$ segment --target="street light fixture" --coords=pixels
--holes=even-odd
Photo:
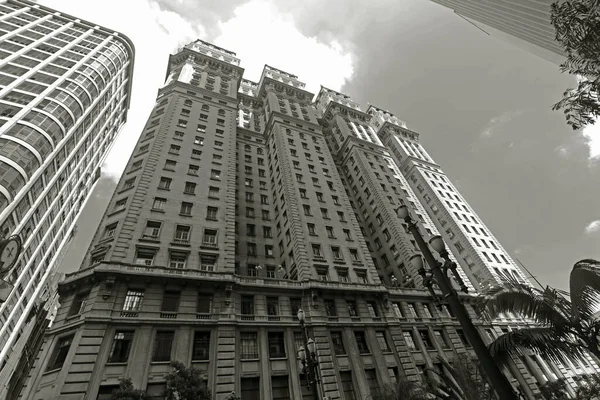
[[[302,329],[304,346],[301,346],[298,350],[298,355],[301,361],[302,367],[302,372],[306,378],[307,387],[311,389],[314,399],[315,400],[319,400],[318,385],[320,381],[319,375],[318,364],[315,341],[311,338],[309,338],[307,328],[305,322],[305,313],[302,309],[298,309],[297,316]]]
[[[464,305],[460,300],[457,292],[452,285],[447,271],[451,271],[455,280],[459,285],[462,291],[466,293],[468,289],[458,274],[456,263],[451,260],[443,240],[440,236],[435,236],[430,239],[429,244],[444,260],[444,265],[435,258],[420,232],[416,221],[411,218],[408,208],[403,204],[396,211],[398,216],[404,220],[408,226],[408,230],[414,238],[425,259],[429,269],[425,270],[423,260],[420,255],[413,255],[410,259],[411,264],[415,267],[423,279],[423,283],[436,302],[440,302],[439,296],[434,292],[433,285],[438,287],[451,310],[458,320],[468,341],[473,348],[490,382],[500,399],[505,400],[516,400],[517,397],[512,387],[490,354],[478,331],[473,324]]]

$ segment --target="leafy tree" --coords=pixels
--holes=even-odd
[[[564,379],[559,379],[555,381],[549,381],[540,387],[540,393],[537,398],[541,400],[564,400],[568,399],[568,396],[566,387],[566,383]]]
[[[401,378],[396,385],[384,385],[376,394],[372,396],[373,400],[430,400],[430,394],[427,389],[426,386],[419,382],[409,381]]]
[[[438,398],[452,400],[497,400],[495,394],[482,372],[478,361],[466,354],[461,354],[454,357],[451,363],[442,358],[438,358],[447,372],[442,374],[432,369],[439,379],[433,380],[429,380],[430,391],[435,394]]]
[[[517,313],[536,322],[535,326],[514,330],[498,337],[489,347],[490,352],[500,364],[505,364],[513,356],[521,356],[532,352],[552,361],[563,361],[567,359],[584,359],[589,352],[600,358],[600,320],[594,316],[600,302],[600,261],[585,259],[576,263],[570,274],[570,302],[567,298],[567,293],[548,287],[542,290],[514,281],[509,281],[498,287],[489,290],[480,296],[478,308],[490,318],[494,318],[503,313]]]
[[[119,389],[111,395],[111,400],[149,400],[152,398],[142,390],[134,389],[131,379],[122,379],[119,384]]]
[[[199,369],[192,367],[188,368],[182,363],[178,361],[173,361],[171,365],[173,369],[166,377],[166,381],[165,400],[212,400],[211,392],[207,387],[205,381],[202,377],[202,373]]]
[[[551,5],[551,22],[555,27],[556,39],[563,47],[567,54],[567,60],[560,65],[561,72],[576,75],[580,78],[577,89],[569,88],[563,94],[563,99],[553,106],[553,110],[563,109],[568,124],[575,130],[594,123],[596,118],[600,116],[600,104],[599,100],[600,88],[600,0],[570,0],[568,1],[558,1]]]

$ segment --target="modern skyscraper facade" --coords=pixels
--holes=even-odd
[[[560,45],[555,39],[555,31],[550,21],[550,5],[557,0],[431,0],[434,2],[454,10],[456,14],[464,18],[487,33],[518,46],[549,61],[559,64],[564,61],[566,54]]]
[[[474,247],[463,226],[452,219],[437,197],[438,213],[431,210],[433,189],[428,189],[431,202],[420,201],[427,193],[418,185],[436,186],[419,177],[427,171],[446,177],[418,143],[418,136],[389,113],[372,106],[365,112],[347,96],[323,87],[315,99],[298,77],[266,65],[258,82],[243,79],[243,70],[235,53],[199,40],[189,44],[170,57],[165,85],[159,91],[156,103],[99,226],[80,270],[68,275],[59,286],[61,305],[20,398],[109,399],[123,376],[156,399],[161,399],[170,362],[177,360],[200,369],[217,400],[226,399],[233,391],[244,399],[298,399],[313,396],[306,387],[296,352],[304,341],[296,314],[302,308],[311,336],[315,339],[321,379],[319,393],[331,399],[366,399],[382,386],[400,379],[419,380],[431,369],[443,370],[438,358],[471,351],[459,324],[445,306],[436,307],[408,259],[418,251],[394,210],[402,204],[409,206],[426,235],[443,234],[450,243],[464,242],[462,253],[455,244],[449,247],[472,291],[507,275],[493,271],[494,267],[510,270],[525,279],[509,258],[488,261],[480,248]],[[533,399],[541,382],[569,374],[568,367],[549,364],[535,356],[525,356],[509,368],[511,381],[527,399]],[[467,306],[477,326],[488,340],[528,321],[504,318],[491,325]],[[476,224],[499,246],[479,219]],[[467,255],[474,261],[471,267],[465,260]],[[443,213],[447,224],[437,221]]]
[[[19,234],[23,244],[21,255],[12,270],[2,272],[3,285],[12,289],[0,307],[0,397],[19,353],[14,344],[23,341],[23,334],[36,319],[31,317],[42,303],[54,294],[54,289],[47,290],[48,277],[55,273],[58,258],[70,236],[78,215],[100,173],[100,166],[125,120],[130,98],[131,77],[133,65],[133,45],[127,38],[113,31],[42,6],[32,1],[11,0],[0,3],[0,238]]]

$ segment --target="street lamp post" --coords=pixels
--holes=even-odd
[[[449,254],[441,237],[437,236],[432,237],[429,242],[431,246],[445,261],[443,266],[436,260],[420,232],[416,221],[411,218],[408,208],[404,205],[397,209],[398,216],[406,222],[409,230],[413,236],[429,267],[429,271],[423,268],[423,262],[420,256],[416,255],[411,258],[411,263],[417,268],[419,273],[423,278],[424,283],[436,301],[440,300],[433,290],[433,284],[437,285],[441,291],[445,300],[459,322],[467,339],[473,348],[488,378],[491,385],[501,400],[516,400],[517,397],[511,385],[490,354],[478,331],[473,324],[466,309],[452,285],[447,271],[452,272],[462,291],[467,292],[468,289],[458,274],[456,264],[450,260]]]
[[[311,389],[314,399],[319,400],[318,385],[319,380],[318,366],[318,362],[316,354],[316,345],[313,339],[309,338],[307,329],[305,323],[305,314],[303,310],[299,308],[297,315],[299,321],[302,329],[304,346],[302,346],[297,350],[302,364],[302,373],[305,375],[307,383],[307,387]]]

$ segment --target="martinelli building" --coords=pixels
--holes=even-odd
[[[372,105],[366,111],[346,95],[323,87],[315,97],[296,76],[266,64],[258,81],[244,80],[240,61],[233,52],[199,40],[185,46],[169,58],[166,83],[159,89],[156,102],[79,270],[66,276],[59,286],[60,307],[20,398],[109,399],[123,377],[155,399],[162,399],[173,360],[198,368],[216,400],[227,399],[233,391],[244,399],[311,399],[297,350],[305,343],[297,312],[302,309],[309,336],[314,339],[320,379],[318,389],[321,398],[353,400],[370,398],[384,385],[403,379],[418,381],[445,371],[441,361],[472,350],[457,320],[446,306],[437,307],[409,259],[420,251],[395,211],[402,205],[408,206],[424,236],[443,235],[470,293],[508,278],[527,279],[419,142],[419,135],[390,113]],[[507,372],[513,386],[531,400],[545,381],[568,375],[575,369],[592,371],[592,365],[559,366],[530,355],[515,360]],[[465,294],[468,311],[486,341],[529,322],[507,317],[492,324],[478,317]]]
[[[39,310],[50,307],[48,301],[57,290],[47,285],[56,273],[57,261],[71,237],[75,222],[100,173],[100,166],[124,123],[129,105],[134,52],[133,45],[125,36],[111,30],[43,6],[31,1],[10,0],[0,2],[0,239],[18,235],[22,243],[21,255],[11,269],[1,268],[2,301],[0,305],[0,398],[5,398],[10,378],[26,346]]]

